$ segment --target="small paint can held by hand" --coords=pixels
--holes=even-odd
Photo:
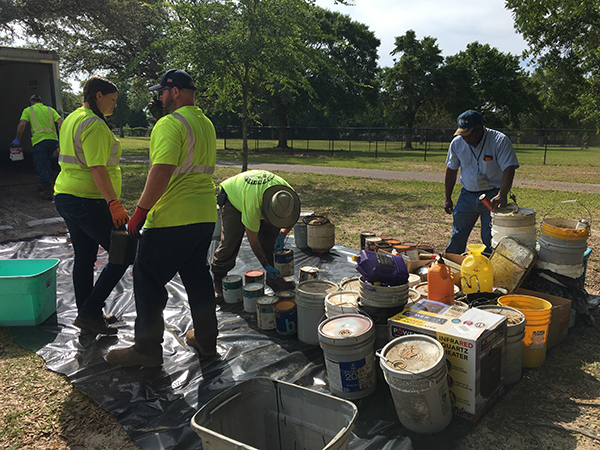
[[[273,253],[274,267],[275,269],[279,270],[279,277],[294,276],[294,257],[292,249],[285,249],[285,248],[281,251]]]

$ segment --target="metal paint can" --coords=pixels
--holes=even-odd
[[[317,267],[311,266],[303,266],[300,268],[299,277],[299,282],[305,281],[313,279],[318,279],[318,274],[319,270]]]
[[[294,257],[292,249],[283,249],[282,251],[273,253],[274,265],[273,263],[275,269],[279,270],[279,277],[294,276]]]
[[[381,241],[381,238],[380,238],[376,236],[370,236],[372,237],[367,237],[365,241],[365,250],[376,252],[377,250],[377,243]]]
[[[242,287],[242,277],[239,275],[228,275],[223,278],[222,281],[223,298],[225,302],[230,304],[242,302],[243,298]]]
[[[243,288],[243,307],[245,312],[252,313],[256,313],[256,300],[264,295],[264,285],[261,283],[252,283],[246,284]]]
[[[371,232],[362,232],[360,236],[360,250],[364,250],[365,249],[366,239],[369,237],[374,237],[376,236],[375,233]]]
[[[256,299],[257,311],[257,319],[258,327],[264,330],[272,330],[276,329],[274,306],[279,300],[276,296],[264,296]]]
[[[276,325],[276,330],[278,334],[286,336],[292,335],[297,333],[297,314],[295,301],[287,300],[280,300],[273,305]]]
[[[245,284],[256,283],[260,283],[264,284],[265,280],[265,275],[263,270],[260,270],[256,269],[254,270],[249,270],[245,272]]]
[[[281,300],[288,300],[296,302],[295,301],[295,290],[284,290],[277,292],[275,295]]]

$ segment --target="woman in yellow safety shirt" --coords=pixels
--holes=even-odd
[[[128,267],[108,262],[94,285],[94,270],[99,244],[108,252],[112,227],[124,227],[128,220],[128,213],[119,201],[122,183],[120,166],[121,146],[111,131],[105,117],[111,115],[116,106],[117,87],[106,78],[94,76],[85,83],[83,91],[83,106],[71,113],[64,121],[61,131],[59,160],[61,171],[55,183],[55,203],[57,210],[66,222],[74,250],[73,281],[78,314],[73,324],[83,331],[98,334],[117,334],[117,328],[109,323],[117,320],[113,315],[103,316],[105,301]]]

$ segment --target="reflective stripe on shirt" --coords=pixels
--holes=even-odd
[[[33,134],[40,132],[46,131],[49,132],[56,132],[55,128],[37,128],[37,122],[35,116],[35,111],[33,106],[30,106],[31,115],[32,133]],[[48,106],[47,109],[48,109],[49,117],[49,123],[54,125],[54,121],[52,113],[52,108]]]
[[[75,156],[70,155],[66,155],[61,152],[58,159],[61,162],[73,164],[81,166],[87,166],[87,163],[84,154],[81,141],[81,135],[87,126],[96,121],[103,120],[97,116],[92,116],[84,120],[78,127],[75,134],[73,145],[74,143]],[[106,163],[106,166],[115,166],[119,164],[118,150],[119,152],[118,142],[113,134],[113,144],[111,147],[111,154]]]
[[[215,166],[198,165],[194,165],[193,162],[195,142],[195,137],[190,125],[183,115],[176,112],[171,115],[179,120],[185,127],[188,137],[187,157],[184,163],[181,167],[177,167],[173,173],[175,175],[196,172],[206,174],[213,174],[215,170]]]

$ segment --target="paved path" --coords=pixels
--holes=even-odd
[[[392,170],[362,169],[321,166],[293,165],[289,164],[269,163],[262,163],[250,162],[248,168],[255,169],[263,169],[271,171],[277,171],[311,173],[328,175],[351,176],[378,179],[420,181],[439,182],[444,182],[444,174],[425,172],[408,172]],[[600,193],[600,184],[521,179],[516,178],[513,183],[513,187],[518,187],[573,192]],[[217,165],[223,167],[232,166],[241,167],[241,162],[223,161],[217,161]]]

